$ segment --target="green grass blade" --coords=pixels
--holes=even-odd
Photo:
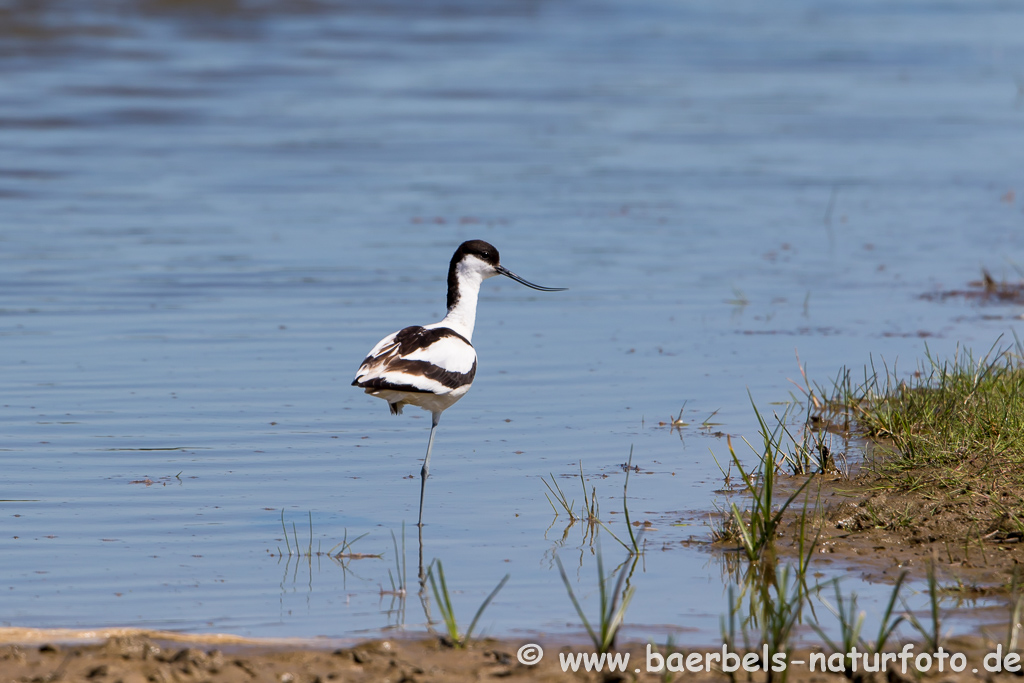
[[[570,582],[559,557],[555,554],[555,560],[560,572],[561,577],[566,588],[569,596],[586,630],[595,646],[600,648],[601,640],[594,631],[586,617],[574,593]]]
[[[480,606],[473,618],[468,628],[464,637],[464,641],[468,642],[479,619],[488,605],[507,582],[510,578],[510,574],[506,574],[494,589],[487,597]]]

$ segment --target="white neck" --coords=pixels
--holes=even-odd
[[[475,325],[476,313],[480,287],[485,277],[478,267],[468,267],[464,262],[457,265],[456,272],[457,300],[445,317],[437,326],[442,327],[447,327],[457,332],[471,342]]]

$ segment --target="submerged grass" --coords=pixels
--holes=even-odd
[[[449,644],[453,647],[460,648],[464,647],[470,642],[474,630],[479,619],[489,604],[510,578],[510,574],[506,574],[478,608],[469,626],[464,634],[460,633],[454,612],[441,561],[436,558],[428,568],[427,575],[445,627]]]
[[[563,535],[563,543],[570,528],[578,521],[583,521],[583,539],[586,544],[593,545],[596,540],[598,529],[604,529],[632,555],[641,555],[645,546],[641,543],[641,534],[634,532],[628,508],[628,486],[630,475],[634,468],[632,464],[633,456],[633,447],[631,446],[628,459],[624,466],[626,475],[623,490],[623,514],[628,536],[628,541],[618,537],[600,517],[600,511],[596,493],[596,486],[592,486],[588,497],[587,485],[581,460],[579,462],[579,477],[584,496],[583,503],[580,507],[578,515],[574,510],[575,500],[570,501],[559,485],[553,474],[549,474],[550,480],[541,479],[548,491],[545,495],[557,519],[561,514],[560,509],[568,515],[569,523]],[[639,466],[634,469],[639,471]]]
[[[573,590],[560,558],[556,554],[555,559],[566,590],[588,634],[599,653],[606,653],[613,647],[627,609],[635,591],[635,586],[626,585],[627,579],[636,565],[636,555],[633,563],[625,562],[620,568],[616,579],[614,571],[610,576],[605,577],[602,554],[599,548],[597,552],[597,563],[599,598],[599,611],[597,624],[593,626],[587,618]],[[615,577],[615,586],[609,591],[608,584]]]
[[[552,500],[552,495],[561,508],[569,517],[570,523],[574,522],[578,519],[574,511],[575,500],[570,502],[558,484],[553,474],[550,472],[551,484],[542,478],[542,481],[548,489],[551,495],[545,494],[546,497],[553,510],[556,517],[560,514],[559,509]]]
[[[309,522],[309,532],[308,543],[304,549],[300,546],[296,524],[292,521],[292,536],[291,540],[289,539],[288,530],[285,524],[284,511],[282,508],[281,513],[281,523],[284,539],[286,543],[287,557],[297,556],[310,558],[316,555],[318,556],[322,554],[319,543],[315,554],[312,547],[313,537],[312,514],[310,510],[308,514]],[[278,546],[278,556],[284,556],[280,549]]]
[[[1018,584],[1018,576],[1015,572],[1011,591],[1010,616],[1007,635],[1004,642],[1006,651],[1010,652],[1017,649],[1019,635],[1022,627],[1022,618],[1024,618],[1024,596],[1020,592]]]
[[[566,530],[580,520],[584,522],[583,531],[584,539],[592,543],[598,527],[602,525],[599,516],[599,508],[596,496],[596,487],[592,487],[588,500],[586,481],[583,470],[582,461],[579,460],[579,474],[580,482],[583,492],[583,503],[578,514],[574,511],[575,503],[574,499],[570,502],[566,494],[560,487],[552,472],[549,474],[551,481],[541,479],[551,495],[544,493],[557,518],[560,514],[559,508],[566,513],[569,518],[569,526]]]
[[[317,542],[316,550],[313,546],[313,523],[311,510],[308,514],[308,536],[300,542],[297,526],[293,520],[290,536],[285,520],[283,508],[280,519],[286,548],[282,550],[278,545],[277,550],[277,557],[294,558],[300,558],[306,561],[310,561],[314,558],[327,557],[345,567],[347,562],[354,559],[379,559],[383,555],[379,553],[361,553],[353,551],[353,545],[369,534],[364,533],[350,540],[346,528],[342,540],[327,551],[323,551],[321,541]]]
[[[942,613],[940,607],[940,589],[935,572],[935,563],[931,562],[928,566],[927,575],[927,583],[929,599],[929,620],[923,624],[904,601],[903,603],[906,610],[905,615],[910,624],[920,635],[926,648],[933,652],[938,651],[943,639],[942,630]]]
[[[794,492],[780,502],[776,495],[776,482],[779,454],[785,451],[781,448],[781,434],[785,427],[784,419],[779,420],[779,427],[771,431],[755,405],[754,410],[759,422],[763,443],[760,451],[751,446],[758,458],[757,469],[745,469],[732,444],[731,436],[726,438],[732,464],[738,469],[745,491],[751,499],[751,508],[744,514],[735,503],[730,504],[730,513],[725,520],[713,529],[713,540],[717,542],[738,542],[751,563],[762,560],[766,551],[772,548],[784,515],[793,502],[800,496],[813,479],[809,476]]]
[[[401,550],[399,550],[397,539],[392,529],[391,533],[395,554],[395,569],[394,573],[388,568],[388,575],[391,587],[390,591],[381,588],[381,595],[387,594],[398,596],[405,596],[407,591],[406,587],[407,583],[406,548],[405,525],[403,521],[402,528],[402,539]]]
[[[728,590],[728,611],[721,620],[722,642],[732,652],[755,652],[767,667],[766,678],[769,683],[776,680],[786,681],[786,669],[777,669],[775,654],[790,652],[793,647],[792,640],[804,618],[804,611],[809,607],[811,591],[807,582],[807,565],[802,562],[795,566],[787,565],[776,571],[774,565],[752,564],[737,592],[737,586],[731,585]],[[763,661],[762,647],[766,649],[769,661]]]
[[[866,615],[865,611],[858,611],[858,595],[852,592],[849,598],[844,598],[840,589],[840,580],[836,579],[832,581],[835,595],[835,606],[819,595],[819,600],[838,620],[839,634],[838,640],[833,640],[818,623],[812,623],[811,627],[834,653],[845,655],[856,647],[867,654],[872,656],[882,653],[893,634],[906,617],[893,612],[908,574],[903,571],[896,580],[887,605],[882,614],[877,637],[874,641],[867,641],[861,635]],[[848,678],[857,679],[856,671],[851,662],[843,658],[846,665],[845,674]]]

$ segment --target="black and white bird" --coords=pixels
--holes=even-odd
[[[564,288],[549,288],[530,283],[500,265],[498,249],[483,240],[470,240],[460,245],[452,257],[448,271],[447,315],[439,323],[407,327],[384,338],[371,350],[359,368],[352,383],[369,394],[387,400],[392,414],[400,414],[405,405],[417,406],[432,413],[432,424],[425,458],[421,471],[421,490],[418,525],[422,526],[423,500],[434,436],[442,412],[458,401],[471,387],[477,368],[477,355],[471,342],[475,323],[479,289],[486,278],[503,275],[531,288],[542,291],[564,291]]]

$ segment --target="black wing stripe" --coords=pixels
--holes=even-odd
[[[422,348],[426,348],[441,339],[448,337],[456,337],[471,346],[470,342],[462,335],[449,328],[438,328],[426,329],[420,326],[411,326],[403,329],[395,336],[394,343],[398,344],[398,355],[404,356]]]
[[[429,346],[444,338],[453,337],[459,339],[472,349],[471,343],[462,335],[449,328],[437,328],[427,329],[420,326],[412,326],[400,330],[388,345],[375,354],[368,355],[361,364],[360,372],[351,385],[369,389],[388,389],[421,393],[433,393],[429,390],[415,387],[407,384],[389,381],[381,376],[361,380],[360,375],[371,373],[378,374],[401,373],[414,376],[420,376],[437,382],[449,389],[454,389],[471,384],[474,379],[477,365],[475,359],[470,370],[465,373],[447,370],[424,360],[410,360],[403,357]]]
[[[469,372],[465,373],[453,372],[432,364],[426,361],[417,360],[395,359],[387,365],[387,372],[403,373],[408,375],[421,376],[439,383],[449,389],[455,389],[471,384],[475,376],[477,365],[475,360]],[[385,377],[378,377],[361,382],[357,380],[352,384],[363,388],[384,389],[422,393],[434,393],[428,390],[407,385],[390,382]]]
[[[369,390],[388,390],[411,393],[434,393],[429,391],[410,385],[392,383],[383,378],[375,378],[361,383],[353,382],[353,385]]]

